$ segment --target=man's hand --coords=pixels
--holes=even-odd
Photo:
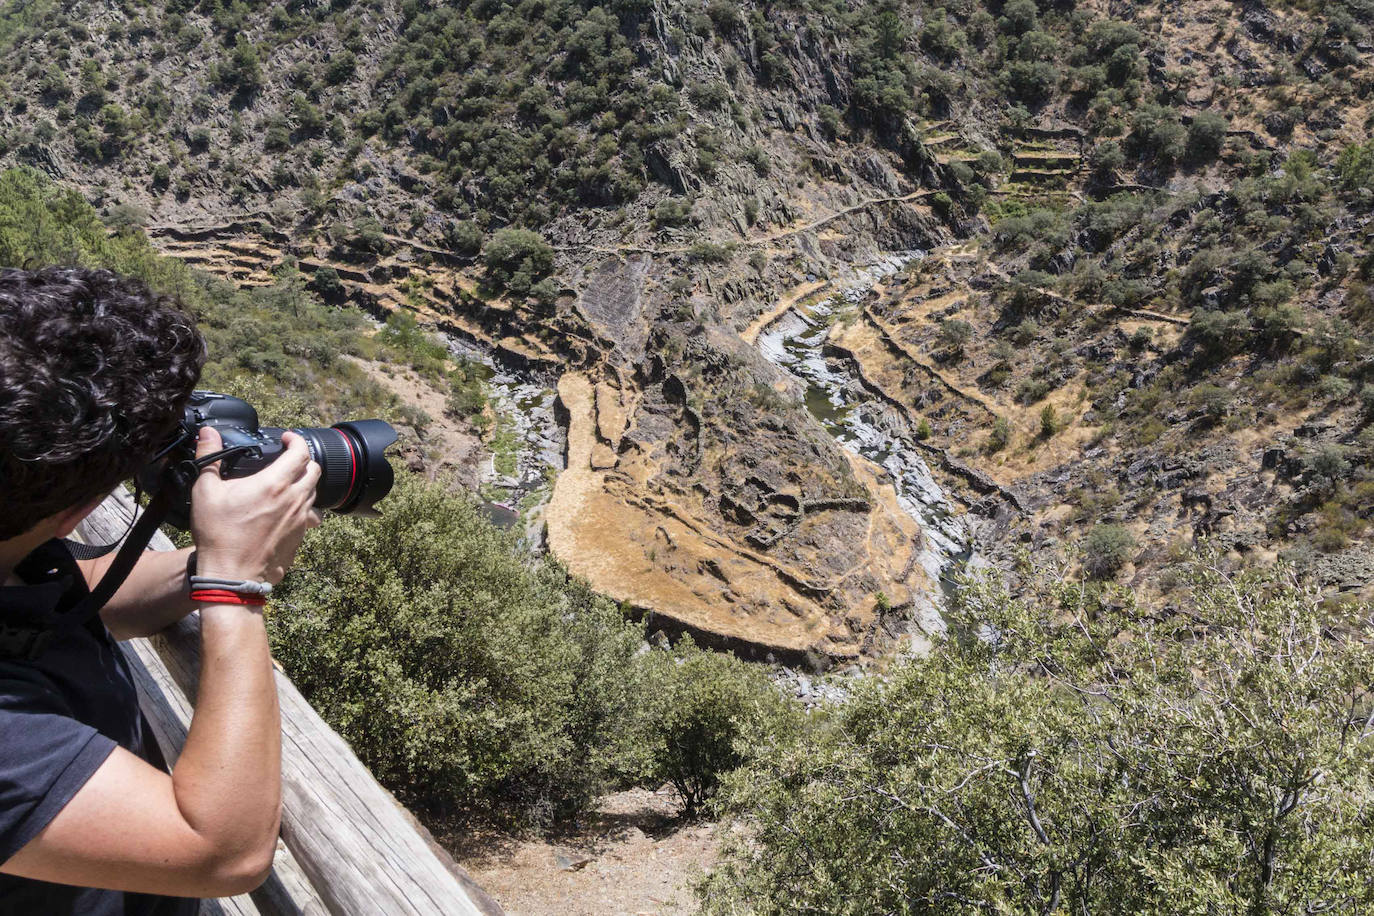
[[[241,579],[279,583],[289,567],[307,529],[320,525],[320,513],[313,506],[321,468],[310,456],[304,439],[289,430],[282,438],[285,449],[275,462],[248,478],[220,479],[218,461],[203,470],[192,491],[191,532],[197,547],[197,574],[214,578]],[[212,427],[201,428],[196,455],[205,456],[222,449],[220,434]]]

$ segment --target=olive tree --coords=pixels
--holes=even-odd
[[[950,613],[950,630],[928,657],[905,662],[803,737],[781,736],[764,743],[750,765],[727,780],[725,796],[745,827],[700,890],[706,912],[771,914],[1006,913],[1184,913],[1205,914],[1362,913],[1374,906],[1374,739],[1369,690],[1374,654],[1369,608],[1331,607],[1279,569],[1228,576],[1201,564],[1191,570],[1191,596],[1169,615],[1145,612],[1122,590],[1062,583],[1039,586],[1016,598],[992,580],[966,586]]]
[[[539,819],[576,810],[629,770],[628,743],[639,739],[627,722],[639,681],[634,669],[643,629],[625,619],[618,607],[548,560],[530,562],[519,554],[510,535],[487,523],[474,499],[403,474],[384,503],[381,519],[334,519],[307,538],[292,572],[277,591],[269,625],[275,654],[314,707],[344,736],[375,774],[408,802],[430,812],[487,811],[511,818]]]

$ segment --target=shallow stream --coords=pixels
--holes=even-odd
[[[483,366],[487,394],[497,422],[488,444],[491,452],[480,471],[481,494],[488,517],[502,528],[520,528],[526,541],[538,547],[542,541],[542,511],[550,496],[555,475],[563,469],[565,433],[555,419],[556,391],[542,382],[505,366],[481,349],[463,340],[448,338],[450,351],[454,356]]]
[[[864,271],[862,281],[835,297],[810,305],[798,304],[762,331],[756,343],[764,356],[796,378],[805,388],[804,401],[809,411],[841,446],[883,467],[890,476],[900,505],[921,524],[928,541],[920,561],[933,581],[940,581],[945,596],[953,586],[953,579],[973,557],[971,528],[936,480],[922,457],[908,418],[868,390],[845,360],[826,355],[825,344],[836,322],[859,317],[859,305],[877,282],[897,271],[903,264],[924,256],[921,252],[906,252],[886,260]]]

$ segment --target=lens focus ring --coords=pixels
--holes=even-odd
[[[334,508],[344,503],[349,497],[357,478],[355,452],[346,441],[344,432],[333,428],[311,428],[298,430],[310,447],[312,458],[321,466],[322,472],[317,488],[315,506],[322,509]]]

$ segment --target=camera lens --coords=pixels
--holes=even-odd
[[[393,472],[384,455],[385,449],[398,439],[394,428],[381,420],[362,420],[337,424],[329,428],[303,428],[294,430],[305,439],[314,459],[322,468],[315,505],[342,514],[373,512],[374,504],[388,494],[394,483]]]

